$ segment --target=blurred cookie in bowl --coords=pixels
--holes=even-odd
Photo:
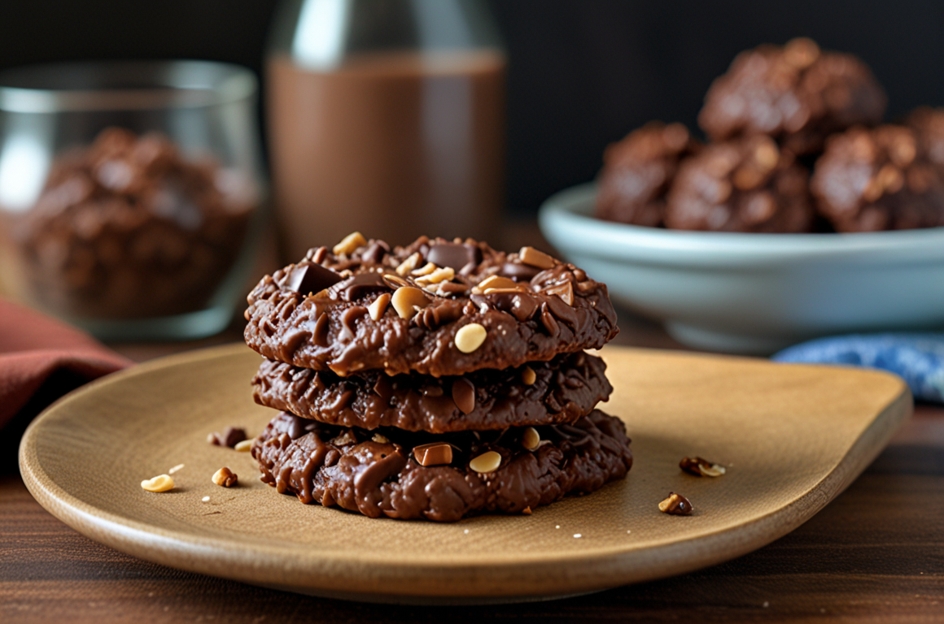
[[[698,117],[698,124],[713,141],[722,141],[736,137],[763,134],[774,138],[781,146],[797,155],[813,154],[821,150],[828,135],[857,124],[869,125],[879,123],[885,111],[887,101],[885,93],[867,65],[853,55],[823,50],[809,38],[796,38],[783,46],[765,45],[741,53],[733,61],[728,71],[712,83]]]
[[[830,137],[823,155],[817,160],[810,186],[819,210],[839,232],[856,232],[926,228],[944,225],[944,166],[933,158],[941,158],[939,152],[944,151],[944,133],[939,129],[936,134],[932,127],[943,122],[922,112],[914,118],[914,127],[887,124],[872,129],[857,127]]]
[[[700,150],[700,144],[692,138],[687,128],[679,123],[665,124],[656,120],[631,132],[621,140],[608,146],[603,156],[604,166],[599,177],[599,194],[597,198],[595,211],[598,218],[636,225],[654,227],[663,225],[666,195],[682,160]]]
[[[749,138],[708,145],[697,155],[682,162],[668,194],[665,217],[666,226],[672,229],[708,231],[786,233],[809,232],[813,224],[814,215],[808,189],[808,172],[790,153],[782,151],[770,137],[758,135]]]

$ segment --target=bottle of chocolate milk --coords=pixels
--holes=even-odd
[[[288,261],[298,261],[310,247],[333,244],[352,231],[402,245],[419,235],[487,238],[497,229],[503,198],[505,56],[484,1],[472,0],[297,0],[284,3],[278,16],[267,62],[267,109],[274,194],[283,254]]]

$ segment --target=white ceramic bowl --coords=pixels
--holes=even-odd
[[[540,224],[545,237],[573,263],[585,269],[594,279],[607,283],[612,299],[634,311],[664,322],[669,333],[684,344],[705,349],[742,353],[767,354],[800,341],[825,335],[886,330],[924,330],[944,328],[944,228],[855,234],[751,234],[676,231],[606,222],[592,217],[596,186],[588,184],[566,190],[549,198],[540,209]]]

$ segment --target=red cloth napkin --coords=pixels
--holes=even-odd
[[[0,428],[7,424],[24,406],[41,407],[51,403],[67,390],[130,365],[131,361],[111,351],[86,334],[34,311],[0,298]],[[63,374],[69,377],[69,383],[45,384],[51,377]]]

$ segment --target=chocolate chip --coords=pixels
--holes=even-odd
[[[475,387],[471,382],[463,378],[456,378],[452,385],[452,397],[457,407],[465,414],[471,413],[475,407]]]
[[[208,442],[214,445],[223,446],[230,448],[234,448],[238,443],[247,439],[247,435],[245,429],[230,426],[225,428],[222,433],[214,432],[208,436]]]
[[[394,391],[392,383],[386,375],[380,375],[377,380],[372,390],[382,399],[388,403],[393,394]]]
[[[342,300],[349,301],[353,301],[372,293],[392,290],[379,273],[361,273],[355,275],[340,283],[336,284],[332,290],[332,294],[336,293]]]
[[[501,269],[500,274],[518,281],[529,281],[541,271],[541,269],[518,262],[505,262]]]
[[[389,245],[383,241],[375,241],[370,244],[362,256],[362,261],[375,264],[380,264],[385,256],[390,250]]]
[[[476,245],[453,243],[440,243],[432,246],[426,255],[426,260],[440,267],[448,267],[458,271],[469,264],[477,264],[481,262],[482,258],[481,250]]]
[[[341,281],[340,275],[333,271],[316,264],[296,265],[282,283],[283,288],[305,295],[319,292]]]
[[[416,461],[423,466],[444,465],[452,463],[453,453],[452,448],[449,444],[443,443],[430,443],[418,446],[413,449],[413,455]]]

